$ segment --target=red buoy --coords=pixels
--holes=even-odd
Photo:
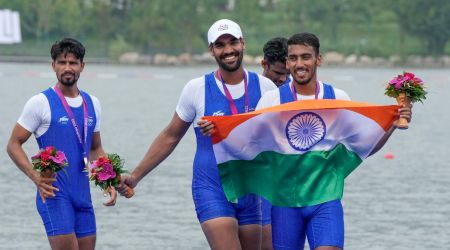
[[[394,158],[394,154],[390,153],[386,153],[384,156],[385,159],[389,159],[389,160]]]

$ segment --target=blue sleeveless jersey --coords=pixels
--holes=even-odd
[[[313,206],[309,206],[296,208],[280,207],[274,206],[272,209],[272,226],[273,246],[277,249],[303,249],[305,239],[305,235],[308,235],[309,245],[312,250],[320,246],[329,245],[343,248],[344,236],[343,211],[340,200],[335,200]],[[282,104],[295,101],[291,88],[291,84],[283,84],[279,89],[280,97],[280,104]],[[336,99],[334,90],[332,86],[327,84],[323,83],[324,91],[323,99]]]
[[[277,89],[279,89],[280,97],[280,104],[282,104],[295,101],[294,97],[293,96],[291,88],[291,84],[295,84],[293,82],[292,83],[284,84]],[[335,99],[335,94],[334,90],[332,86],[325,83],[323,83],[324,90],[324,94],[323,99]]]
[[[291,83],[291,78],[288,78],[285,83],[278,88],[279,89],[280,97],[280,104],[282,104],[295,101],[294,97],[293,96],[291,88],[291,84],[295,83]],[[272,207],[270,203],[270,202],[263,198],[262,201],[262,205],[261,205],[263,217],[263,225],[271,224],[271,220],[270,216]],[[334,90],[332,86],[324,83],[323,85],[324,87],[324,99],[335,99],[335,95]]]
[[[202,223],[208,220],[221,217],[235,217],[239,225],[261,224],[261,219],[260,198],[255,195],[246,195],[234,203],[228,201],[223,190],[217,165],[212,146],[211,137],[202,135],[199,128],[195,128],[195,132],[197,140],[197,149],[194,160],[192,187],[192,193],[196,211],[199,222]],[[218,87],[213,73],[205,75],[205,110],[204,115],[232,115],[228,101]],[[261,92],[258,75],[249,71],[248,76],[248,82],[249,112],[254,110],[261,96]],[[245,96],[233,100],[239,113],[244,113]]]
[[[79,142],[72,124],[59,98],[53,89],[50,88],[42,92],[48,100],[51,111],[51,120],[49,129],[41,136],[37,140],[40,149],[50,146],[54,146],[58,150],[63,151],[68,161],[68,165],[65,170],[57,173],[57,181],[52,184],[60,190],[55,192],[56,197],[47,199],[43,204],[38,193],[36,197],[36,204],[49,236],[76,232],[77,236],[89,235],[95,233],[95,220],[91,201],[89,180],[87,174],[84,170],[83,150]],[[87,149],[91,149],[92,138],[96,122],[96,118],[94,106],[91,98],[87,93],[80,91],[87,105],[88,117]],[[70,107],[80,130],[81,135],[84,136],[84,127],[83,104],[76,108]]]
[[[197,141],[197,148],[194,160],[193,181],[205,181],[222,190],[220,178],[215,157],[213,152],[211,138],[207,136],[202,135],[199,128],[195,128],[195,132]],[[211,116],[215,113],[221,113],[224,115],[232,115],[231,110],[227,100],[217,85],[213,72],[209,74],[205,75],[205,116]],[[249,111],[254,111],[261,96],[261,90],[258,75],[252,72],[248,72],[248,90],[249,103]],[[244,113],[244,96],[234,100],[239,113]]]

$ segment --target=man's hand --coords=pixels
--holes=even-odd
[[[36,186],[37,186],[42,202],[45,203],[46,198],[56,197],[54,191],[59,191],[59,189],[51,185],[56,181],[56,174],[53,176],[49,178],[43,177],[37,172],[36,173],[32,179]]]
[[[411,122],[412,118],[412,104],[407,106],[405,105],[398,110],[399,114],[399,119],[402,118],[406,119],[408,123]],[[394,127],[397,128],[397,125],[399,120],[397,119],[393,124]]]
[[[205,120],[199,120],[197,123],[197,124],[199,127],[202,134],[206,136],[210,136],[214,134],[215,130],[214,131],[215,126],[211,121]]]
[[[108,206],[114,206],[116,202],[117,198],[117,193],[114,187],[110,187],[104,191],[104,196],[110,196],[110,199],[107,201],[103,203],[103,205]]]
[[[125,176],[121,176],[121,182],[118,187],[117,190],[119,191],[120,195],[125,197],[127,198],[131,198],[134,194],[134,188],[137,184],[137,181],[131,176],[133,175],[127,176],[123,175]]]

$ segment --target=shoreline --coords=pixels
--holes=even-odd
[[[322,65],[328,67],[348,67],[365,68],[370,67],[381,68],[392,67],[435,68],[450,68],[450,56],[446,55],[438,57],[433,57],[409,56],[405,58],[394,55],[388,58],[360,56],[354,54],[346,56],[335,52],[328,52],[322,55]],[[208,65],[215,63],[214,58],[207,53],[193,55],[185,53],[175,56],[164,54],[146,55],[142,55],[135,53],[124,53],[117,61],[111,58],[101,57],[86,57],[83,61],[93,64],[127,65],[154,66],[197,66]],[[6,56],[0,55],[0,62],[9,63],[51,63],[51,58],[48,56]],[[263,58],[260,56],[255,56],[245,55],[243,61],[244,65],[254,66],[258,66]]]

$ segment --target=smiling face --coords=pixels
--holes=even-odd
[[[52,63],[53,70],[56,74],[58,81],[65,86],[73,86],[77,81],[84,67],[84,62],[81,62],[81,60],[76,58],[76,56],[72,53],[66,53],[68,54],[60,53]]]
[[[291,74],[293,81],[301,85],[306,85],[312,82],[315,84],[316,80],[316,75],[317,67],[321,65],[321,56],[316,54],[315,49],[311,46],[294,44],[288,46],[288,53],[287,60],[286,64]]]
[[[214,57],[220,68],[224,70],[224,71],[233,72],[237,70],[241,67],[242,63],[245,46],[244,45],[244,41],[233,36],[228,34],[226,34],[219,37],[215,42],[210,45],[210,54]]]

